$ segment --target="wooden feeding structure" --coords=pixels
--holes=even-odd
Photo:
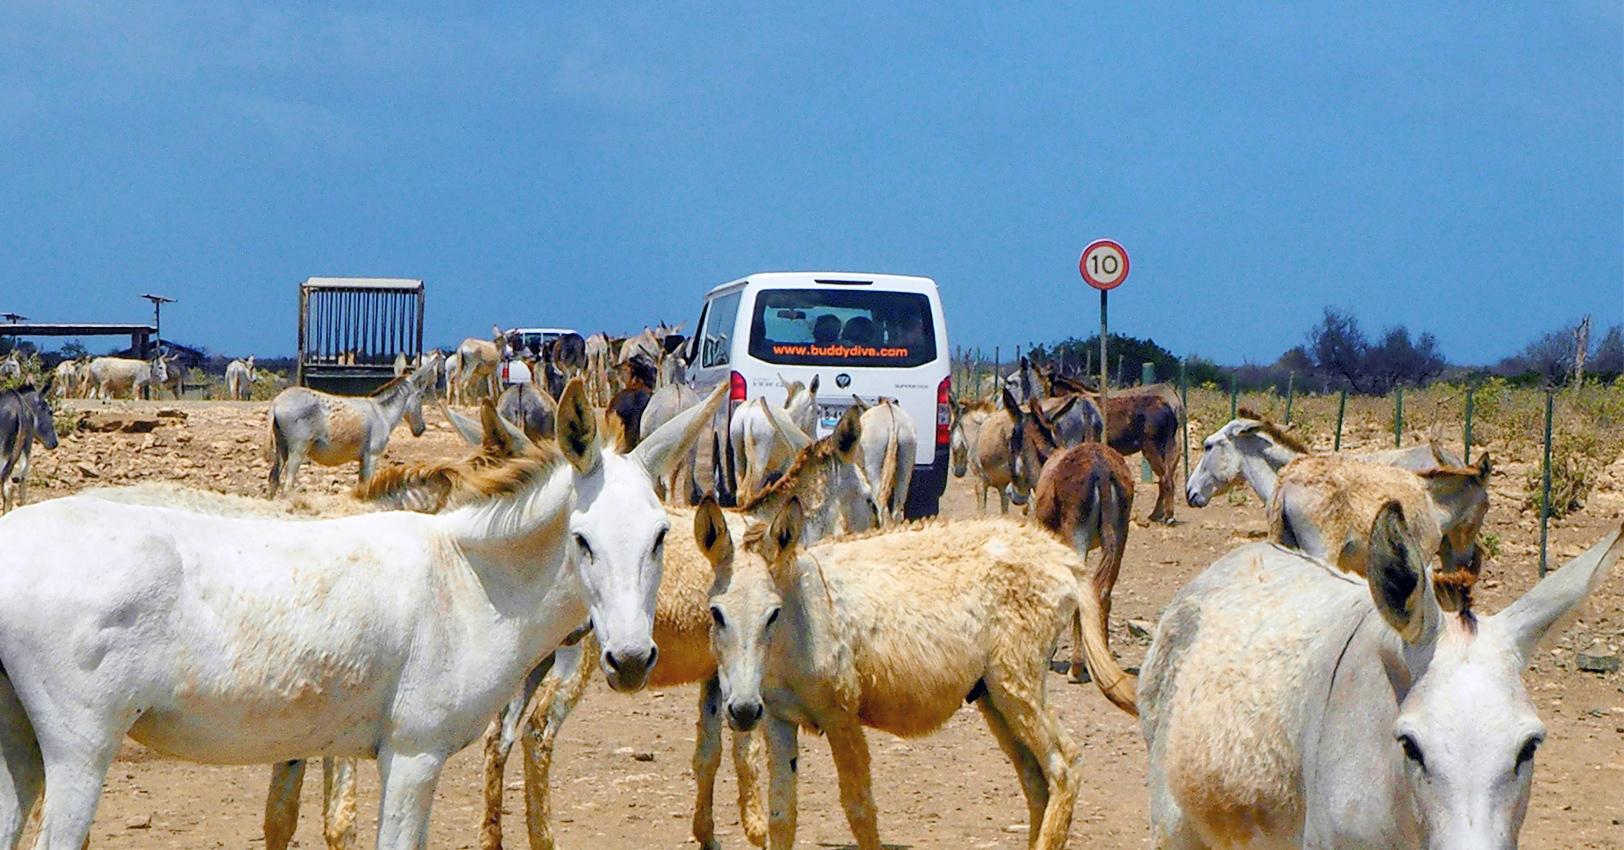
[[[300,285],[297,380],[299,385],[340,394],[363,396],[394,377],[393,365],[397,355],[404,353],[410,362],[417,363],[422,353],[425,292],[422,280],[377,278],[311,278]]]

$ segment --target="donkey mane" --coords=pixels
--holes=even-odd
[[[394,377],[380,386],[368,395],[368,397],[377,398],[382,397],[389,393],[391,393],[401,384],[410,379],[410,373]]]
[[[758,489],[754,495],[745,502],[737,506],[738,510],[746,512],[753,511],[776,497],[793,494],[799,489],[801,476],[812,466],[837,455],[834,438],[830,435],[821,439],[802,449],[784,472],[768,485]]]
[[[508,458],[498,457],[485,448],[460,461],[440,461],[394,466],[380,471],[368,482],[358,486],[354,492],[357,499],[382,500],[414,487],[431,487],[441,490],[439,508],[443,509],[520,493],[537,480],[549,474],[563,459],[562,452],[550,445],[530,447],[524,455]]]
[[[1258,429],[1272,438],[1278,443],[1293,451],[1303,454],[1312,454],[1312,450],[1298,438],[1290,434],[1265,417],[1247,408],[1243,407],[1238,409],[1237,415],[1242,418],[1258,421]]]

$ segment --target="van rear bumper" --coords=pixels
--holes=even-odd
[[[932,463],[928,465],[916,465],[912,474],[907,502],[904,509],[906,517],[910,519],[935,516],[939,511],[940,498],[946,488],[949,468],[949,450],[946,445],[938,448]]]

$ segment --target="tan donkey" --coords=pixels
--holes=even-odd
[[[655,610],[654,637],[661,659],[650,675],[649,687],[662,688],[701,683],[693,768],[697,786],[692,835],[702,848],[716,848],[713,811],[714,787],[721,756],[721,722],[716,662],[711,645],[712,616],[708,602],[714,571],[689,534],[668,536]],[[869,484],[860,472],[861,410],[849,409],[829,436],[801,448],[784,475],[749,501],[722,514],[734,534],[742,534],[748,523],[765,523],[793,498],[807,507],[804,537],[810,542],[842,531],[868,531],[879,521]],[[552,849],[549,782],[553,751],[558,733],[584,693],[591,669],[577,660],[596,654],[590,636],[577,652],[564,652],[542,681],[523,735],[528,834],[531,850]],[[514,733],[514,718],[502,718],[486,737],[485,812],[481,833],[481,850],[498,850],[502,845],[502,776]],[[738,780],[741,818],[747,839],[758,846],[766,842],[766,817],[747,732],[734,734],[731,751]],[[691,527],[694,521],[692,509],[668,508],[673,529]]]
[[[1472,584],[1482,565],[1476,539],[1488,506],[1487,482],[1492,469],[1486,452],[1474,467],[1437,467],[1420,472],[1333,456],[1303,456],[1282,468],[1268,510],[1269,540],[1319,558],[1357,576],[1367,575],[1368,531],[1379,509],[1387,502],[1398,501],[1418,543],[1441,558],[1439,581]]]
[[[967,701],[976,704],[1016,770],[1029,806],[1031,848],[1052,850],[1066,843],[1077,791],[1080,750],[1046,701],[1047,657],[1054,641],[1080,604],[1090,621],[1097,616],[1091,597],[1077,592],[1084,567],[1070,547],[1025,525],[1003,518],[916,525],[801,548],[804,517],[799,501],[791,500],[768,526],[753,526],[737,551],[721,510],[708,500],[696,512],[695,536],[716,572],[711,592],[712,640],[728,722],[736,730],[750,730],[766,719],[770,766],[769,833],[773,850],[792,848],[795,836],[798,735],[802,727],[826,734],[838,770],[841,803],[860,850],[880,850],[865,725],[911,738],[937,730]]]

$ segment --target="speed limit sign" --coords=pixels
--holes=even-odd
[[[1120,285],[1128,275],[1130,264],[1128,254],[1119,243],[1108,239],[1099,239],[1089,244],[1083,251],[1079,260],[1079,271],[1087,284],[1099,290],[1106,291],[1113,289]]]

